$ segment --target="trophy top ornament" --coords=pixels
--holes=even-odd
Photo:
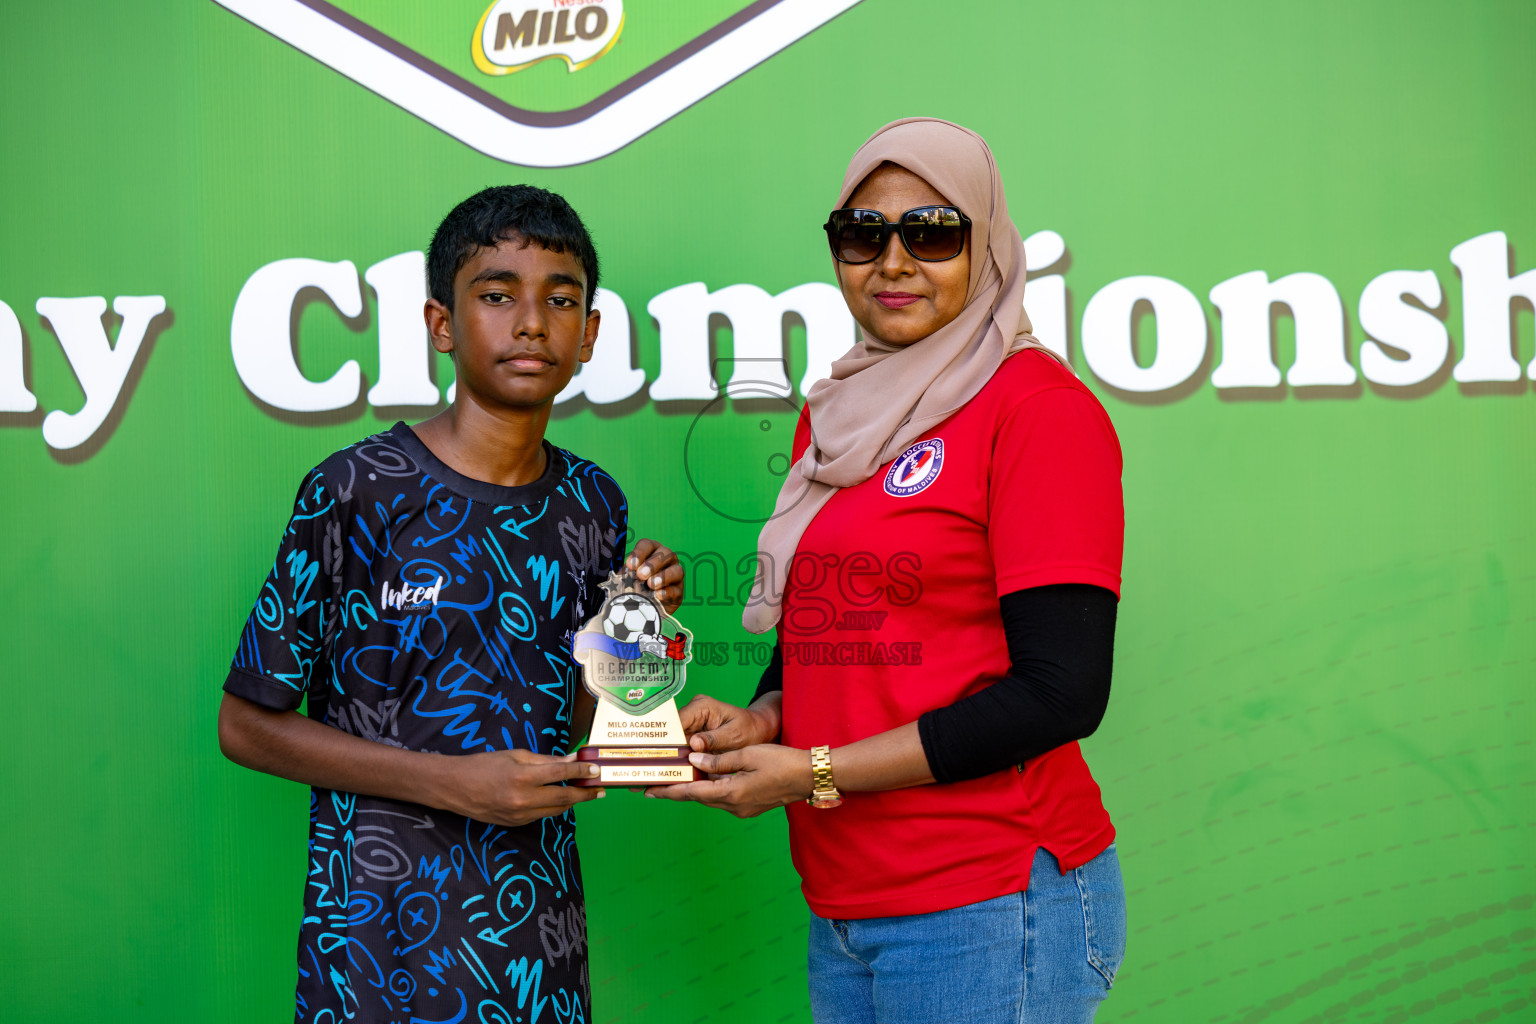
[[[600,586],[610,599],[623,593],[632,592],[644,592],[644,588],[635,572],[627,568],[623,568],[610,573]]]

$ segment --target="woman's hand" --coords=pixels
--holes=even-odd
[[[729,704],[703,694],[696,695],[680,709],[681,724],[689,739],[689,745],[695,751],[721,753],[759,744],[769,743],[777,738],[781,729],[780,692],[775,692],[744,708]]]
[[[810,751],[774,744],[761,743],[721,754],[690,753],[690,762],[711,775],[709,780],[648,789],[645,795],[652,798],[693,801],[745,818],[807,798],[813,790]]]
[[[674,613],[682,602],[684,595],[684,569],[674,551],[649,539],[641,539],[625,561],[626,568],[634,571],[640,580],[648,585],[651,594],[669,615]]]

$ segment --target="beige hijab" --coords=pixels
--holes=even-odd
[[[931,118],[907,118],[883,126],[860,147],[849,164],[835,207],[842,208],[862,181],[883,162],[895,163],[920,176],[971,219],[971,262],[966,303],[957,318],[928,337],[907,346],[892,346],[865,335],[832,366],[830,377],[813,384],[807,397],[814,436],[805,454],[790,468],[771,517],[760,532],[756,582],[743,613],[744,628],[758,634],[775,626],[790,565],[804,531],[837,489],[860,484],[934,427],[953,415],[981,390],[1009,354],[1035,347],[1059,358],[1036,339],[1024,309],[1025,257],[1022,239],[1007,210],[1002,183],[991,150],[979,135],[950,122]]]

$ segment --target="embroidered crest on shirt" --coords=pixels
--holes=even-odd
[[[884,488],[887,494],[898,497],[906,497],[924,490],[937,479],[942,468],[944,456],[944,442],[940,439],[930,439],[916,442],[893,461],[885,477]]]

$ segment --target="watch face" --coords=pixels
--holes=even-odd
[[[814,808],[819,809],[828,809],[840,806],[843,801],[840,795],[830,795],[818,796],[813,794],[809,801],[810,805]]]

